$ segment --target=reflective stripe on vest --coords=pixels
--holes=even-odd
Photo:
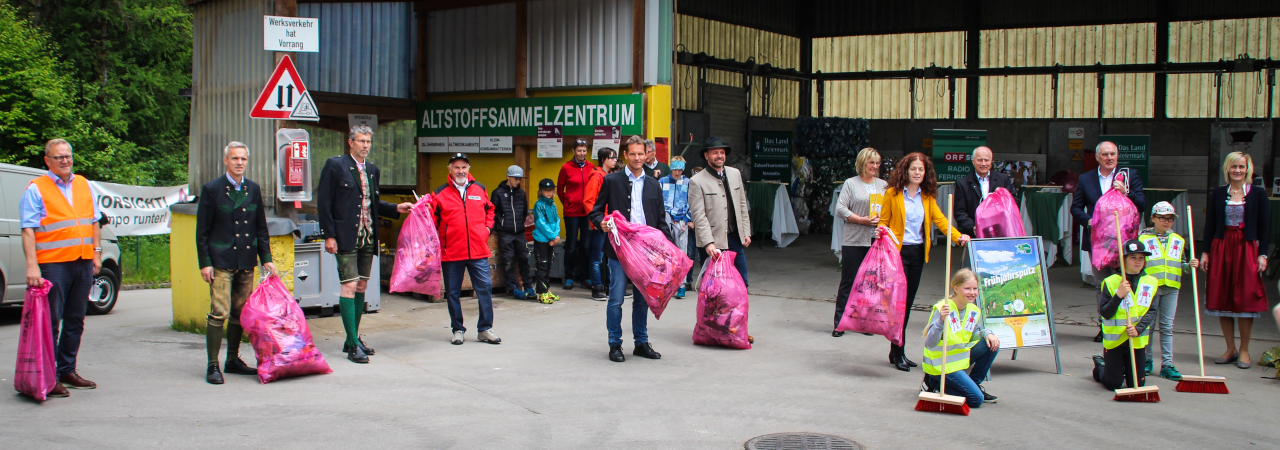
[[[946,366],[942,366],[943,352],[942,341],[927,343],[923,351],[922,367],[927,374],[938,375],[960,371],[967,369],[970,363],[970,350],[976,343],[972,342],[973,330],[977,329],[977,324],[982,320],[981,311],[975,304],[969,303],[963,311],[956,312],[957,305],[951,299],[943,299],[934,305],[927,323],[932,324],[939,309],[945,301],[961,325],[959,332],[953,332],[948,329],[944,329],[944,337],[946,341]],[[973,318],[974,324],[968,327],[969,317]],[[942,326],[951,327],[945,319]]]
[[[1168,286],[1179,290],[1181,286],[1182,266],[1182,256],[1184,251],[1185,241],[1182,237],[1175,233],[1170,232],[1167,244],[1161,244],[1158,237],[1154,235],[1146,234],[1139,236],[1139,240],[1143,242],[1152,255],[1147,258],[1145,274],[1156,278],[1161,286]]]
[[[94,210],[92,192],[85,177],[75,175],[71,183],[72,196],[71,203],[48,175],[39,177],[32,181],[40,191],[46,215],[40,222],[41,226],[34,229],[36,254],[39,263],[67,262],[82,259],[92,259],[94,254],[93,225]]]
[[[1118,308],[1114,317],[1102,319],[1103,342],[1105,349],[1113,349],[1124,343],[1129,337],[1126,332],[1127,318],[1131,317],[1135,325],[1147,312],[1158,288],[1158,281],[1153,277],[1144,274],[1139,280],[1138,286],[1135,286],[1129,297],[1133,301],[1129,308]],[[1121,284],[1121,275],[1117,274],[1109,277],[1103,282],[1102,290],[1112,296]],[[1145,348],[1149,340],[1149,328],[1141,333],[1134,341],[1134,348]],[[1142,295],[1144,287],[1146,294]],[[1147,303],[1144,307],[1143,303]]]

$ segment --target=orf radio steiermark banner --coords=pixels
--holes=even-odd
[[[973,171],[973,167],[971,162],[973,150],[977,147],[986,145],[987,131],[981,130],[934,129],[932,143],[932,156],[938,182],[951,181],[957,181]]]
[[[97,205],[104,215],[109,218],[109,228],[118,236],[135,236],[165,234],[170,234],[170,205],[189,201],[188,186],[154,187],[136,186],[94,181],[89,181],[98,194]]]
[[[596,127],[619,127],[622,135],[642,135],[643,109],[642,94],[554,97],[426,102],[418,102],[418,137],[454,136],[537,136],[539,127],[559,126],[564,136],[594,136]]]

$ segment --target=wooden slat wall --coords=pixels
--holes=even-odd
[[[1170,61],[1175,62],[1202,62],[1234,59],[1243,54],[1262,59],[1280,59],[1280,18],[1264,18],[1184,22],[1170,23]],[[1169,97],[1167,113],[1169,117],[1190,118],[1215,118],[1218,97],[1214,74],[1180,74],[1169,76]],[[1265,117],[1267,113],[1265,81],[1257,73],[1247,74],[1223,74],[1221,117],[1230,118]],[[1272,108],[1280,115],[1280,95]]]
[[[769,63],[775,67],[798,69],[800,65],[800,40],[794,37],[721,22],[677,14],[675,20],[677,48],[693,53],[705,52],[710,56],[744,62],[752,58],[759,64]],[[773,82],[770,112],[763,111],[762,95],[760,78],[753,81],[752,104],[752,114],[772,117],[793,118],[798,115],[799,103],[799,82],[777,81]],[[693,110],[697,108],[697,75],[696,68],[680,65],[675,72],[675,102],[679,109]],[[708,70],[707,83],[742,87],[742,75],[731,72]]]
[[[856,36],[814,39],[814,71],[841,72],[873,70],[901,70],[931,66],[964,68],[964,32],[945,32],[937,33]],[[825,116],[877,119],[898,119],[911,117],[911,101],[910,86],[907,80],[855,80],[825,82]],[[916,80],[915,118],[948,118],[950,101],[946,80]],[[956,118],[963,118],[965,109],[965,80],[958,80],[956,84]],[[817,114],[816,100],[813,115]]]

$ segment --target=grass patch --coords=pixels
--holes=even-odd
[[[122,281],[123,285],[140,284],[156,285],[170,282],[170,252],[169,235],[153,235],[149,236],[119,236],[120,261]]]

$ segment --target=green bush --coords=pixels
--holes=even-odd
[[[151,236],[124,236],[119,238],[121,274],[124,285],[139,284],[154,286],[170,282],[169,235],[153,235]]]

